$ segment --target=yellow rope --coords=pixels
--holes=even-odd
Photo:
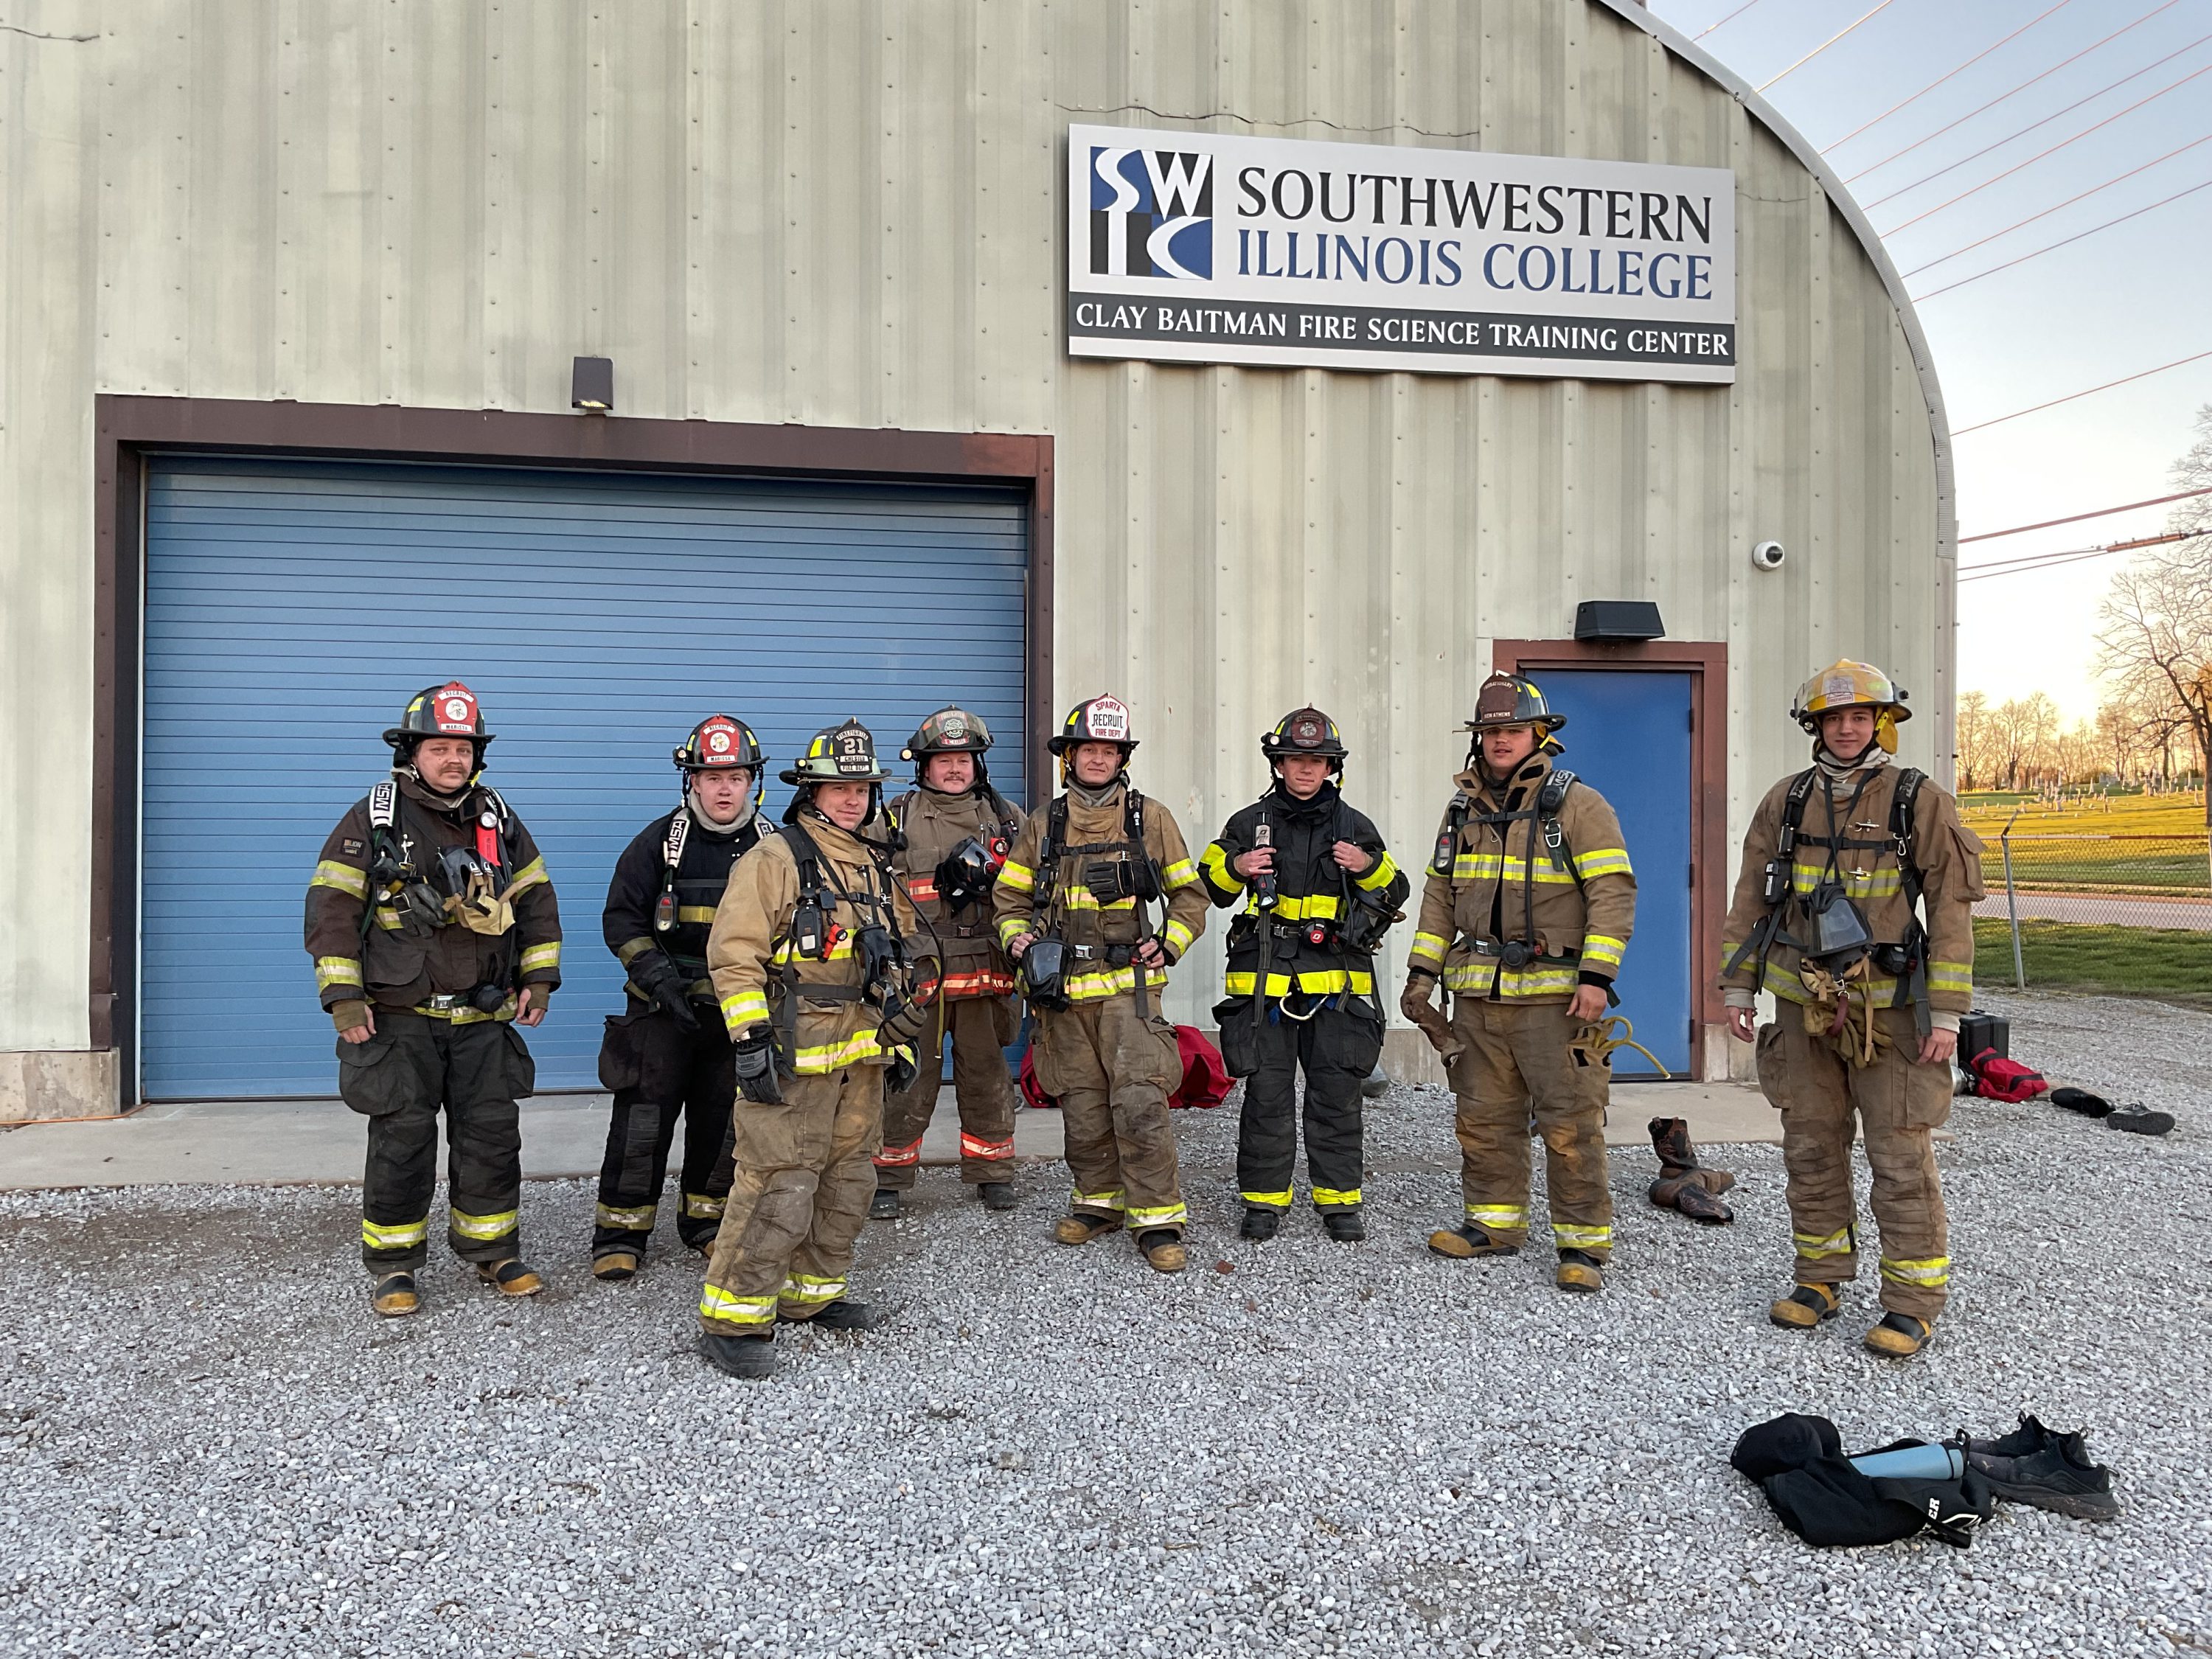
[[[1632,1024],[1626,1016],[1611,1015],[1584,1026],[1570,1046],[1595,1063],[1610,1066],[1612,1054],[1620,1048],[1630,1048],[1643,1054],[1662,1078],[1672,1075],[1668,1069],[1650,1050],[1634,1040]]]

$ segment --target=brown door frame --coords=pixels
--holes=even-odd
[[[95,635],[88,1011],[91,1047],[120,1049],[121,1106],[137,1100],[135,1006],[137,959],[140,702],[145,457],[152,452],[236,453],[331,459],[411,460],[550,468],[934,483],[995,483],[1027,487],[1029,496],[1025,635],[1025,763],[1031,780],[1049,778],[1046,748],[1053,716],[1054,439],[1048,434],[926,432],[459,410],[107,395],[95,397],[94,512]]]
[[[1727,908],[1728,694],[1727,646],[1722,642],[1659,641],[1611,643],[1559,640],[1498,640],[1493,646],[1493,668],[1502,672],[1549,669],[1686,672],[1692,678],[1692,871],[1691,954],[1692,1017],[1697,1026],[1691,1056],[1692,1074],[1701,1080],[1714,1080],[1706,1053],[1713,1031],[1725,1025],[1725,1013],[1717,981],[1720,930]]]

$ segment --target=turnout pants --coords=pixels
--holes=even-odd
[[[1008,1180],[1006,1166],[1014,1156],[1015,1090],[1002,1052],[1018,1030],[1018,1016],[1012,997],[973,997],[944,1002],[944,1031],[951,1039],[954,1086],[961,1127],[961,1179],[969,1184]],[[914,1084],[886,1102],[883,1151],[875,1158],[876,1182],[879,1188],[905,1190],[915,1185],[923,1138],[933,1115],[941,1086],[941,1061],[935,1052],[923,1052]]]
[[[1182,1085],[1182,1066],[1173,1026],[1162,1017],[1140,1014],[1135,997],[1118,995],[1036,1016],[1036,1066],[1041,1085],[1060,1101],[1073,1212],[1121,1218],[1135,1233],[1160,1230],[1180,1235],[1188,1218],[1180,1194],[1176,1140],[1167,1102],[1170,1091]]]
[[[1892,1041],[1864,1067],[1851,1066],[1826,1038],[1805,1032],[1798,1006],[1784,1003],[1778,1022],[1761,1027],[1756,1046],[1758,1078],[1765,1097],[1781,1111],[1787,1191],[1796,1249],[1795,1276],[1799,1282],[1841,1284],[1856,1277],[1857,1255],[1851,1152],[1856,1115],[1871,1174],[1871,1204],[1879,1234],[1881,1306],[1933,1322],[1946,1306],[1949,1276],[1947,1218],[1932,1144],[1932,1131],[1947,1122],[1952,1103],[1950,1067],[1917,1063],[1919,1038],[1911,1009],[1877,1009],[1876,1024]]]
[[[1451,1025],[1467,1048],[1448,1070],[1457,1100],[1456,1133],[1462,1154],[1462,1188],[1467,1218],[1503,1243],[1521,1243],[1528,1232],[1531,1164],[1528,1125],[1532,1115],[1545,1143],[1547,1192],[1555,1248],[1583,1251],[1601,1262],[1610,1257],[1613,1215],[1602,1127],[1611,1079],[1609,1066],[1580,1064],[1568,1046],[1581,1028],[1563,1003],[1527,1005],[1455,998]]]
[[[699,1008],[700,1026],[689,1030],[657,1006],[610,1018],[600,1058],[601,1079],[615,1089],[612,1112],[599,1180],[592,1248],[594,1258],[615,1250],[643,1253],[654,1224],[680,1115],[684,1133],[677,1231],[684,1245],[698,1250],[708,1248],[720,1223],[732,1178],[728,1144],[735,1081],[730,1042],[717,1008]]]
[[[1363,1133],[1361,1086],[1380,1054],[1381,1024],[1340,1007],[1324,1007],[1308,1019],[1295,1020],[1281,1016],[1279,1001],[1271,1001],[1258,1030],[1255,1070],[1247,1078],[1239,1126],[1237,1176],[1242,1199],[1251,1207],[1285,1211],[1291,1206],[1297,1133],[1297,1082],[1301,1069],[1304,1075],[1304,1136],[1312,1201],[1321,1212],[1356,1208],[1362,1200]],[[1250,1021],[1249,1005],[1231,1018]]]
[[[440,1109],[447,1115],[449,1246],[462,1261],[492,1264],[520,1255],[520,1133],[517,1099],[534,1088],[534,1065],[520,1032],[506,1023],[483,1019],[462,1024],[378,1006],[375,1035],[358,1045],[337,1039],[340,1095],[349,1107],[368,1118],[362,1234],[363,1262],[373,1274],[416,1271],[427,1261],[429,1216],[435,1188]]]
[[[825,1075],[782,1079],[783,1103],[771,1106],[740,1101],[732,1110],[733,1178],[699,1306],[703,1331],[714,1335],[770,1334],[775,1319],[808,1320],[845,1294],[855,1240],[865,1224],[874,1188],[872,1155],[880,1147],[885,1066],[862,1062]]]

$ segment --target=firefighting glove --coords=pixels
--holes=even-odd
[[[1436,975],[1418,970],[1409,973],[1399,1005],[1406,1018],[1421,1030],[1431,1044],[1447,1062],[1456,1057],[1464,1046],[1453,1032],[1449,1019],[1430,1001]]]
[[[772,1039],[769,1032],[763,1030],[732,1044],[733,1061],[738,1086],[744,1100],[756,1104],[783,1103]]]
[[[700,1021],[690,1004],[687,982],[682,973],[668,957],[656,950],[643,952],[629,965],[629,976],[635,986],[686,1029],[696,1030]]]

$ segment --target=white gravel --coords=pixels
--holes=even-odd
[[[1543,1254],[1484,1265],[1433,1260],[1421,1240],[1457,1203],[1453,1177],[1410,1165],[1449,1157],[1448,1097],[1401,1087],[1372,1106],[1370,1243],[1332,1246],[1304,1212],[1269,1247],[1234,1242],[1233,1108],[1185,1115],[1194,1267],[1175,1281],[1145,1272],[1125,1239],[1070,1252],[1043,1237],[1065,1190],[1057,1170],[1024,1170],[1021,1212],[994,1217],[963,1197],[951,1170],[924,1173],[916,1213],[864,1237],[858,1285],[896,1315],[882,1333],[786,1340],[784,1375],[765,1386],[720,1379],[690,1352],[695,1261],[669,1249],[625,1287],[588,1279],[586,1186],[532,1185],[525,1224],[554,1288],[532,1305],[504,1306],[434,1257],[422,1316],[388,1326],[368,1318],[348,1190],[184,1188],[0,1196],[0,1653],[438,1655],[1473,1655],[2201,1654],[2212,1649],[2212,1356],[2203,1239],[2212,1224],[2212,1017],[2142,1004],[2008,997],[2016,1055],[2183,1116],[2165,1141],[2123,1135],[2049,1107],[1961,1103],[1946,1152],[1957,1293],[1935,1347],[1902,1368],[1859,1351],[1874,1295],[1863,1280],[1842,1319],[1810,1335],[1776,1332],[1764,1317],[1790,1261],[1777,1151],[1731,1147],[1738,1224],[1709,1232],[1647,1205],[1648,1158],[1615,1154],[1623,1246],[1604,1297],[1557,1294]],[[1832,1415],[1850,1443],[2008,1427],[2019,1408],[2091,1433],[2128,1510],[2102,1527],[2008,1505],[1970,1553],[1921,1541],[1860,1552],[1812,1552],[1785,1534],[1725,1456],[1743,1426],[1788,1408]]]

